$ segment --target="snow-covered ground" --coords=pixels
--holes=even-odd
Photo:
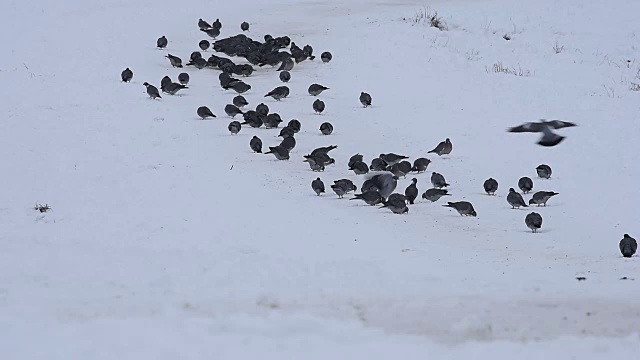
[[[640,329],[640,261],[621,258],[617,245],[624,232],[639,239],[638,188],[639,92],[630,90],[639,81],[640,3],[635,1],[503,0],[404,2],[258,0],[226,3],[197,0],[181,3],[159,0],[73,1],[8,1],[3,4],[0,73],[5,89],[1,97],[0,146],[0,350],[3,359],[114,359],[377,358],[608,359],[637,353]],[[217,70],[187,68],[192,81],[182,95],[149,101],[142,82],[158,85],[163,75],[178,76],[163,56],[168,52],[186,60],[205,36],[197,29],[197,18],[223,21],[222,37],[236,35],[243,20],[252,24],[248,36],[260,41],[265,33],[290,36],[298,45],[312,44],[316,56],[327,49],[333,53],[333,62],[306,61],[293,68],[290,97],[279,103],[262,95],[280,84],[276,70],[265,66],[248,78],[250,108],[263,101],[286,120],[298,118],[303,123],[290,162],[250,152],[249,139],[257,134],[267,147],[279,144],[278,130],[244,128],[236,137],[229,134],[223,109],[236,93],[220,89]],[[455,211],[421,200],[403,216],[335,196],[328,187],[336,178],[351,178],[360,186],[364,178],[347,170],[347,158],[358,152],[367,160],[387,151],[434,160],[426,174],[417,175],[420,193],[429,187],[430,170],[441,172],[451,184],[451,201],[471,200],[479,217],[460,217]],[[504,197],[522,175],[534,178],[534,189],[560,192],[545,208],[535,208],[545,218],[541,232],[533,235],[523,224],[528,210],[511,210]],[[540,118],[560,118],[580,125],[558,131],[568,139],[554,149],[537,146],[537,134],[508,134],[504,128]],[[334,144],[336,163],[323,173],[312,172],[301,157],[317,147]],[[323,115],[314,115],[306,88],[315,81],[331,88],[320,96],[328,107]],[[446,32],[416,21],[420,12],[435,10],[448,25]],[[455,147],[449,159],[426,153],[448,136]],[[484,195],[481,183],[490,176],[501,183],[496,197]],[[309,185],[318,175],[326,182],[328,193],[317,198]],[[544,162],[555,170],[550,181],[536,178],[535,167]],[[200,122],[195,108],[207,104],[219,118]],[[365,109],[357,102],[361,90],[372,94],[374,107]],[[334,134],[323,137],[317,129],[324,120],[335,124]],[[125,66],[135,71],[131,84],[118,81]],[[492,72],[498,62],[526,76]],[[155,49],[155,40],[163,34],[170,40],[167,50]],[[45,215],[33,210],[36,202],[53,206]],[[397,192],[409,185],[411,175],[399,181]]]

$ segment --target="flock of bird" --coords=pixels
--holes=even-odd
[[[279,113],[271,112],[267,104],[261,103],[252,110],[244,109],[249,103],[243,95],[251,89],[251,85],[234,76],[250,77],[257,67],[269,66],[279,71],[279,80],[286,85],[278,86],[264,95],[278,101],[286,99],[291,92],[287,84],[291,79],[291,70],[301,62],[315,59],[311,45],[300,48],[288,36],[274,37],[265,34],[263,42],[254,40],[242,33],[223,39],[216,39],[221,35],[222,24],[219,19],[210,24],[199,18],[198,29],[214,40],[213,44],[208,40],[202,40],[197,44],[201,51],[213,50],[231,57],[244,58],[248,63],[237,64],[230,58],[213,54],[206,60],[200,51],[192,52],[187,63],[177,56],[170,54],[165,56],[173,68],[192,66],[198,69],[214,69],[220,71],[219,80],[221,88],[238,93],[223,110],[232,119],[227,128],[234,135],[240,132],[243,127],[277,129],[283,121]],[[411,178],[411,184],[401,193],[395,193],[399,178],[404,178],[411,173],[425,173],[432,160],[420,156],[411,163],[408,156],[384,152],[367,163],[361,154],[354,154],[348,161],[348,169],[356,175],[365,175],[365,179],[357,194],[358,187],[350,180],[345,178],[333,181],[330,188],[340,198],[349,193],[354,192],[352,200],[361,200],[372,206],[380,205],[395,214],[406,214],[418,198],[417,178]],[[570,122],[544,119],[537,122],[529,122],[506,130],[513,133],[543,133],[537,144],[548,147],[557,145],[566,138],[552,131],[577,125]],[[536,191],[527,202],[523,197],[533,191],[533,180],[526,176],[519,179],[517,185],[522,194],[510,187],[506,199],[507,203],[514,209],[536,205],[543,206],[558,193],[551,191]],[[277,160],[289,160],[291,151],[296,147],[296,135],[301,129],[300,120],[292,119],[280,131],[279,135],[282,139],[279,145],[272,146],[263,154],[273,154]],[[177,83],[167,76],[160,81],[160,89],[147,82],[143,82],[150,99],[162,99],[160,92],[173,95],[188,87],[190,76],[186,71],[178,74]],[[337,145],[316,148],[304,157],[311,170],[319,172],[336,162],[329,154]],[[422,193],[421,198],[429,202],[437,202],[443,197],[451,195],[446,188],[450,186],[442,174],[432,171],[430,181],[432,186]],[[449,202],[442,206],[454,209],[462,216],[478,216],[471,202],[466,201]],[[632,257],[637,249],[637,241],[626,233],[618,245],[624,257]],[[543,218],[538,212],[530,212],[525,216],[524,223],[533,233],[542,228]],[[438,156],[449,156],[454,147],[448,137],[429,152]],[[482,185],[487,195],[495,195],[499,185],[497,180],[489,177]],[[544,163],[535,168],[539,179],[551,179],[552,168]],[[315,98],[330,88],[314,83],[309,86],[307,93]],[[325,183],[319,177],[311,182],[311,187],[317,196],[325,193]],[[202,120],[217,117],[207,106],[201,106],[195,111]],[[262,140],[257,136],[252,136],[249,146],[254,153],[262,153]],[[373,104],[371,95],[362,91],[358,99],[365,109]],[[311,105],[315,113],[320,114],[325,110],[325,103],[317,97]],[[319,130],[325,136],[333,133],[333,124],[324,121]],[[133,71],[127,68],[121,74],[122,82],[129,82],[133,77]],[[156,42],[157,48],[166,49],[169,40],[163,35]],[[323,52],[320,57],[323,63],[329,63],[332,59],[331,52]],[[243,22],[240,27],[243,32],[249,31],[249,23]],[[241,115],[244,122],[232,120]]]

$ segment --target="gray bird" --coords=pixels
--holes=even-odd
[[[542,219],[541,215],[535,212],[530,212],[532,213],[527,214],[525,218],[525,223],[528,228],[532,230],[533,233],[537,232],[537,230],[541,228],[543,220]]]
[[[283,138],[290,137],[294,136],[296,132],[295,131],[294,129],[288,126],[282,128],[278,136]]]
[[[332,185],[331,186],[332,190],[334,191],[339,198],[342,198],[347,192],[344,187],[340,184],[334,184]]]
[[[370,170],[373,171],[384,171],[387,169],[388,165],[383,159],[379,158],[375,158],[371,160]]]
[[[510,188],[506,199],[508,203],[512,206],[512,210],[513,209],[521,207],[528,207],[523,198],[519,193],[514,190],[514,188]]]
[[[267,116],[268,115],[270,110],[268,106],[269,105],[263,104],[265,103],[261,103],[256,106],[256,110],[255,111],[259,114],[263,116]]]
[[[361,192],[374,191],[379,191],[378,187],[376,185],[373,180],[369,179],[364,181],[362,186],[361,188]]]
[[[389,195],[393,193],[393,192],[397,186],[398,177],[390,173],[383,173],[381,174],[377,174],[370,178],[375,186],[378,190],[382,197],[386,199]]]
[[[201,40],[198,45],[201,50],[204,51],[208,50],[210,46],[210,42],[206,40]]]
[[[274,147],[269,147],[270,151],[269,151],[264,154],[272,154],[279,160],[289,160],[290,156],[289,155],[289,150],[279,145]]]
[[[271,97],[278,101],[279,101],[284,98],[286,98],[289,94],[289,88],[286,86],[279,86],[272,90],[263,97]]]
[[[406,173],[407,175],[410,171],[411,173],[412,166],[410,162],[405,160],[403,160],[396,164],[398,167],[399,171],[403,173],[402,177],[406,177]]]
[[[545,164],[542,164],[537,167],[536,168],[537,175],[541,178],[548,179],[551,177],[552,172],[551,167]]]
[[[333,126],[329,122],[325,122],[321,124],[320,129],[321,133],[324,135],[330,135],[333,131]]]
[[[235,91],[236,93],[241,94],[246,92],[251,89],[251,85],[247,84],[242,81],[237,81],[229,84],[228,87],[229,88]]]
[[[557,134],[552,131],[555,129],[578,126],[574,123],[558,120],[552,120],[548,121],[542,118],[539,122],[528,122],[518,126],[509,128],[507,130],[508,132],[517,133],[529,132],[530,133],[543,133],[537,144],[542,146],[549,147],[557,145],[566,138]]]
[[[431,188],[427,190],[422,194],[422,198],[432,202],[434,202],[438,201],[441,197],[446,196],[451,196],[451,194],[448,194],[448,190],[444,189],[441,189]]]
[[[490,178],[486,180],[485,181],[483,185],[485,192],[489,195],[494,195],[498,188],[498,183],[495,179],[491,178]]]
[[[294,67],[294,61],[289,56],[285,56],[287,57],[284,57],[280,65],[276,71],[287,71],[287,72],[291,71]]]
[[[178,80],[180,84],[184,85],[188,85],[189,81],[190,81],[190,77],[188,74],[188,73],[183,72],[178,75]]]
[[[240,27],[241,27],[242,32],[243,31],[248,31],[249,29],[249,24],[246,22],[242,22]]]
[[[222,27],[222,25],[220,21],[218,20],[220,19],[216,19],[211,25],[211,29],[212,28],[220,30]]]
[[[190,60],[192,61],[198,59],[202,59],[202,54],[198,51],[193,51],[190,56]]]
[[[353,170],[356,175],[361,175],[365,174],[369,172],[369,168],[367,164],[361,161],[359,161],[352,164],[349,168],[349,170]]]
[[[313,109],[316,113],[316,114],[320,114],[324,111],[325,107],[325,103],[321,100],[320,99],[316,99],[313,103],[312,105]]]
[[[636,253],[637,249],[637,241],[633,238],[628,235],[629,234],[624,234],[623,239],[620,241],[619,246],[621,252],[624,258],[625,257],[631,257]]]
[[[446,183],[444,176],[439,173],[436,172],[432,172],[431,179],[430,177],[431,182],[435,189],[436,188],[443,188],[448,186],[451,184]]]
[[[445,207],[449,207],[453,208],[462,216],[477,216],[477,214],[473,207],[473,205],[469,202],[465,201],[461,201],[459,202],[448,202],[448,204],[446,205],[442,205]]]
[[[203,120],[207,118],[208,117],[216,117],[212,112],[207,106],[200,106],[197,110],[197,115],[203,119]]]
[[[289,71],[281,71],[279,74],[279,78],[282,82],[286,83],[290,81],[291,77]]]
[[[172,66],[173,67],[182,68],[182,59],[176,56],[169,54],[168,54],[164,57],[168,58]]]
[[[379,158],[383,160],[387,163],[388,166],[391,166],[403,160],[409,158],[406,156],[398,155],[394,153],[389,153],[387,154],[381,154],[380,153]]]
[[[293,119],[288,122],[287,126],[293,129],[295,133],[297,133],[299,132],[301,128],[301,124],[299,120],[295,119]]]
[[[313,83],[315,84],[310,85],[308,89],[308,93],[312,96],[317,96],[323,92],[324,91],[329,89],[329,88],[319,84]]]
[[[387,208],[393,212],[395,214],[401,214],[408,213],[409,210],[406,204],[406,201],[402,199],[398,198],[391,198],[385,202],[383,202],[383,206],[380,208]]]
[[[326,154],[332,150],[336,149],[337,147],[337,145],[330,145],[330,146],[315,148],[311,153],[311,155]]]
[[[359,99],[359,100],[361,103],[365,108],[369,106],[371,106],[372,100],[371,95],[365,92],[361,92]]]
[[[213,28],[210,28],[206,29],[200,29],[200,31],[201,31],[207,34],[207,35],[215,40],[220,34],[220,29]]]
[[[322,193],[326,192],[325,191],[325,186],[320,177],[319,177],[314,180],[313,180],[311,185],[312,189],[316,194],[318,196]]]
[[[133,72],[128,68],[126,68],[126,69],[122,71],[121,76],[122,81],[125,82],[130,82],[133,77]]]
[[[546,206],[547,201],[552,197],[559,194],[559,193],[554,192],[550,191],[539,191],[535,193],[534,192],[532,199],[529,200],[529,205],[531,205],[535,204],[539,207],[541,205]]]
[[[323,63],[327,63],[331,61],[332,59],[332,54],[330,52],[326,51],[321,54],[321,59]]]
[[[165,90],[166,86],[170,84],[172,81],[170,77],[168,76],[164,76],[161,80],[160,84],[160,88],[163,92]]]
[[[260,138],[254,135],[250,141],[250,148],[256,153],[262,153],[262,142]]]
[[[228,126],[228,130],[234,135],[241,131],[241,126],[240,122],[236,121],[231,121]]]
[[[354,198],[349,199],[352,200],[362,200],[369,205],[373,206],[382,203],[384,200],[381,194],[377,191],[369,191],[359,194],[354,194]]]
[[[225,113],[230,117],[233,118],[237,115],[239,114],[243,114],[243,113],[239,108],[234,105],[230,104],[227,104],[224,109]]]
[[[413,165],[410,171],[419,173],[424,172],[426,171],[428,166],[431,162],[432,161],[426,158],[419,158],[415,160],[414,161]]]
[[[145,82],[143,85],[146,87],[146,91],[149,96],[151,99],[162,98],[159,93],[158,89],[154,86],[149,84],[150,83]]]
[[[353,182],[351,180],[347,179],[341,179],[333,181],[335,182],[333,183],[340,186],[344,189],[345,193],[349,193],[349,192],[357,190],[357,188]]]
[[[246,99],[241,95],[238,95],[233,98],[232,102],[236,107],[241,108],[247,105],[248,105],[248,103]]]
[[[358,153],[350,157],[349,161],[348,162],[348,167],[351,167],[354,163],[358,162],[362,162],[363,160],[363,155],[362,155]]]
[[[521,177],[518,182],[518,186],[525,194],[529,192],[533,189],[533,182],[531,178],[527,177]]]
[[[168,41],[165,36],[163,36],[157,39],[157,47],[161,49],[166,48],[168,44]]]
[[[263,117],[262,117],[256,112],[252,110],[248,110],[250,111],[246,111],[243,115],[243,119],[246,121],[240,124],[244,125],[247,124],[252,127],[254,128],[258,128],[262,126],[263,124]]]
[[[410,185],[405,189],[405,195],[407,198],[410,204],[414,204],[414,202],[418,195],[417,183],[417,179],[413,178]]]
[[[280,146],[282,146],[286,148],[290,151],[294,149],[296,145],[296,141],[294,137],[288,137],[286,138],[285,138],[281,141]]]
[[[394,193],[390,195],[389,196],[387,200],[388,201],[394,200],[397,201],[402,201],[406,204],[409,200],[408,200],[407,196],[399,193]]]
[[[398,177],[405,177],[406,175],[402,168],[401,163],[397,163],[387,168],[386,170],[390,172],[394,175]]]
[[[270,113],[272,114],[268,114],[264,120],[264,124],[267,129],[276,128],[278,128],[280,123],[282,122],[282,120],[279,114],[275,113]]]
[[[199,19],[198,24],[200,30],[207,29],[211,28],[211,25],[207,22],[202,19]]]
[[[335,159],[331,158],[327,153],[320,153],[313,155],[308,155],[316,159],[326,166],[328,165],[335,164]]]
[[[452,144],[449,138],[448,137],[445,141],[441,142],[432,150],[427,153],[435,153],[439,156],[450,154],[452,150]]]
[[[204,59],[200,57],[201,58],[196,58],[191,60],[190,62],[185,65],[189,66],[194,66],[198,69],[204,69],[207,65],[207,60]]]
[[[305,156],[305,160],[302,162],[307,162],[309,165],[311,170],[314,171],[324,171],[325,169],[325,163],[321,157],[319,156],[314,156],[309,155]],[[289,139],[288,137],[284,140]]]
[[[179,91],[183,89],[187,89],[188,87],[179,83],[170,82],[170,83],[165,85],[163,91],[164,92],[171,95],[174,95]]]

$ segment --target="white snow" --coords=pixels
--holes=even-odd
[[[0,347],[3,359],[291,359],[364,358],[610,359],[635,354],[640,338],[640,261],[621,257],[617,246],[624,233],[640,237],[636,207],[640,124],[637,120],[640,92],[629,89],[640,80],[638,1],[486,0],[379,2],[358,1],[322,2],[288,0],[228,2],[194,0],[187,2],[106,0],[98,2],[7,1],[2,11],[0,79],[5,85],[1,100],[0,142],[2,186],[0,193]],[[223,21],[222,38],[238,34],[242,20],[252,24],[248,36],[260,41],[265,33],[290,36],[298,45],[312,44],[316,56],[329,49],[333,62],[306,61],[293,68],[290,97],[280,102],[262,96],[280,83],[276,69],[260,68],[249,79],[248,108],[264,102],[287,121],[295,117],[303,123],[290,162],[250,152],[249,139],[258,134],[266,147],[279,144],[278,130],[244,128],[236,137],[229,134],[223,109],[236,93],[219,88],[217,70],[171,69],[166,52],[186,60],[204,36],[197,28],[198,18]],[[336,197],[329,188],[334,179],[351,178],[359,187],[364,179],[347,170],[348,157],[361,152],[367,160],[387,151],[434,160],[426,174],[417,175],[420,194],[428,188],[430,171],[441,172],[451,184],[451,197],[432,204],[420,199],[405,216]],[[523,223],[527,210],[511,210],[504,197],[522,175],[534,179],[534,190],[559,191],[546,208],[535,208],[545,219],[540,233],[532,234]],[[537,146],[537,134],[509,134],[505,128],[543,117],[577,122],[578,127],[558,130],[568,138],[554,149]],[[142,82],[154,83],[185,70],[192,76],[188,90],[156,101],[149,100]],[[301,157],[317,147],[334,144],[336,163],[322,173],[312,172]],[[328,108],[322,115],[314,115],[306,88],[315,81],[331,88],[320,96]],[[449,27],[443,32],[415,20],[417,12],[437,10]],[[471,200],[479,217],[462,217],[441,205],[446,201]],[[449,159],[426,153],[448,136],[455,146]],[[496,197],[484,195],[481,183],[490,176],[501,183]],[[537,179],[534,168],[544,162],[554,170],[551,180]],[[195,115],[198,106],[208,105],[218,117],[204,122]],[[309,185],[320,175],[328,192],[317,198]],[[373,106],[364,110],[357,101],[361,90],[372,94]],[[497,62],[529,76],[491,72]],[[326,120],[336,127],[332,136],[322,136],[317,128]],[[132,83],[120,83],[119,75],[126,66],[135,72]],[[163,34],[170,40],[167,50],[155,49],[155,40]],[[49,204],[53,210],[43,214],[32,209],[36,203]],[[400,180],[396,192],[403,192],[413,175]]]

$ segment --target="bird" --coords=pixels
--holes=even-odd
[[[321,59],[323,63],[327,63],[331,61],[332,59],[332,54],[330,52],[326,51],[321,54]]]
[[[222,27],[222,25],[220,21],[218,20],[220,19],[216,19],[211,25],[211,29],[212,28],[220,30]]]
[[[361,192],[372,191],[377,191],[379,190],[374,182],[370,179],[364,181],[361,187]]]
[[[279,78],[282,82],[286,83],[290,81],[291,77],[290,73],[287,71],[281,71],[279,74]]]
[[[126,69],[122,71],[121,76],[122,81],[125,82],[130,82],[133,77],[133,72],[127,67]]]
[[[486,180],[485,181],[483,185],[485,192],[489,195],[494,195],[498,188],[498,181],[492,178],[490,178]]]
[[[360,161],[353,163],[349,168],[349,170],[353,170],[356,175],[361,175],[365,174],[369,172],[369,168],[367,164],[361,161]]]
[[[312,189],[316,194],[318,196],[322,193],[326,192],[325,191],[325,186],[321,179],[319,177],[312,181],[311,185]]]
[[[162,98],[159,93],[158,89],[154,86],[146,82],[145,81],[143,85],[146,87],[146,91],[149,96],[151,99]]]
[[[410,204],[414,204],[414,202],[418,195],[417,182],[417,178],[412,178],[411,183],[405,190],[405,195],[407,198]]]
[[[400,176],[406,177],[406,173],[407,175],[410,171],[411,173],[412,166],[410,162],[405,160],[403,160],[393,166],[397,165],[397,170],[401,172],[403,174]]]
[[[241,131],[241,126],[240,122],[236,121],[231,121],[228,126],[228,130],[234,135]]]
[[[211,28],[211,25],[202,19],[200,18],[198,22],[198,25],[199,29],[204,30],[202,29],[207,29]]]
[[[257,105],[255,111],[259,114],[263,116],[267,116],[268,115],[270,110],[268,106],[269,105],[263,104],[265,103],[261,103]]]
[[[325,122],[321,124],[320,129],[321,133],[324,135],[330,135],[333,131],[333,126],[329,122]]]
[[[240,27],[241,27],[242,32],[243,31],[248,31],[249,29],[249,24],[246,22],[242,22]]]
[[[241,95],[238,95],[233,98],[232,102],[236,107],[241,108],[247,105],[248,105],[248,103],[246,99]]]
[[[164,76],[161,80],[160,84],[160,88],[163,92],[165,90],[166,86],[170,84],[172,81],[170,77],[168,76]]]
[[[348,167],[351,167],[354,163],[358,162],[362,162],[363,160],[363,155],[362,155],[358,153],[350,157],[349,161],[348,162]]]
[[[324,111],[325,107],[325,103],[321,100],[320,99],[316,99],[313,103],[312,105],[313,109],[316,113],[316,114],[320,114]]]
[[[365,108],[369,106],[371,106],[372,100],[371,95],[365,92],[361,92],[359,99],[359,100],[361,103]]]
[[[203,119],[203,120],[207,118],[208,117],[216,117],[212,112],[207,106],[199,106],[197,110],[197,115]]]
[[[206,40],[201,40],[198,45],[201,50],[204,51],[208,50],[210,46],[210,42]]]
[[[542,133],[542,135],[536,144],[543,146],[548,147],[556,146],[566,138],[557,134],[552,131],[555,130],[567,127],[571,127],[578,126],[574,123],[560,120],[552,120],[540,119],[539,122],[528,122],[518,126],[508,128],[507,132],[518,133],[528,132],[531,133]]]
[[[197,58],[190,59],[190,61],[185,65],[190,66],[194,66],[198,69],[204,69],[207,65],[207,60],[206,60],[201,57],[195,57]]]
[[[282,121],[282,120],[279,114],[275,113],[272,113],[267,115],[263,122],[266,128],[269,129],[273,128],[277,128]]]
[[[263,121],[262,117],[252,110],[248,110],[250,111],[246,111],[243,115],[243,119],[246,121],[240,124],[244,125],[247,124],[252,127],[254,128],[258,128],[262,126],[263,125]]]
[[[287,126],[291,128],[296,133],[298,133],[299,132],[301,128],[301,124],[299,120],[295,119],[293,119],[288,122]]]
[[[406,176],[406,172],[403,171],[403,167],[400,165],[402,164],[400,161],[399,163],[395,163],[394,165],[388,167],[386,170],[390,172],[394,175],[398,177],[404,177]],[[409,170],[411,166],[412,165],[409,165]]]
[[[207,35],[215,40],[220,34],[220,29],[215,28],[211,27],[213,28],[204,29],[200,29],[200,31],[201,31],[207,34]]]
[[[256,153],[262,153],[262,142],[260,138],[254,135],[250,141],[250,148]]]
[[[422,194],[422,198],[428,200],[432,202],[434,202],[438,201],[441,197],[446,196],[451,196],[446,189],[441,189],[431,188],[427,190]]]
[[[331,151],[337,148],[337,145],[330,145],[330,146],[315,148],[311,153],[311,155],[326,154]]]
[[[346,193],[346,192],[343,187],[337,184],[332,184],[334,185],[331,185],[332,190],[334,191],[339,198],[343,198],[343,197]]]
[[[529,192],[533,189],[533,182],[531,178],[527,177],[521,177],[518,182],[518,186],[525,194]]]
[[[506,199],[508,203],[512,206],[512,210],[513,209],[521,207],[528,207],[523,198],[522,195],[515,191],[514,188],[510,188]]]
[[[317,96],[324,91],[329,89],[329,88],[319,84],[313,83],[315,84],[310,85],[308,89],[308,91],[309,95],[313,96]]]
[[[449,138],[448,137],[445,141],[441,142],[432,150],[427,153],[435,153],[439,156],[450,154],[452,150],[452,144]]]
[[[289,94],[289,88],[286,86],[279,86],[267,93],[264,97],[271,97],[278,101],[279,101],[284,98],[286,98]]]
[[[269,147],[270,151],[269,151],[264,154],[272,154],[279,160],[289,160],[290,156],[289,154],[289,150],[283,147],[278,145],[279,146]]]
[[[357,188],[353,182],[351,180],[347,179],[340,179],[338,180],[334,180],[334,185],[338,185],[344,189],[345,193],[349,193],[348,192],[357,190]]]
[[[290,71],[294,68],[295,64],[293,60],[288,56],[287,56],[283,58],[281,63],[280,65],[276,71]]]
[[[309,45],[305,45],[303,48],[303,54],[311,60],[315,60],[315,56],[313,54],[313,48]]]
[[[449,186],[451,184],[446,183],[444,176],[439,173],[435,172],[432,172],[431,179],[430,177],[431,182],[435,189],[436,188],[441,188]]]
[[[182,59],[176,56],[169,54],[168,54],[164,57],[168,58],[172,66],[173,67],[182,68]]]
[[[370,170],[375,171],[384,171],[387,169],[388,165],[383,159],[379,158],[373,158],[371,162],[370,169]]]
[[[189,74],[185,72],[178,74],[178,80],[180,84],[184,85],[188,85],[190,78]]]
[[[171,95],[174,95],[179,91],[183,89],[187,89],[188,87],[179,83],[169,82],[171,83],[166,84],[162,90],[164,92]]]
[[[285,138],[281,141],[280,146],[282,146],[286,148],[290,151],[294,149],[296,145],[296,142],[295,137],[288,137],[286,138]]]
[[[239,114],[243,114],[243,113],[239,108],[232,104],[227,104],[224,109],[225,113],[230,117],[233,118],[237,115]]]
[[[389,196],[387,200],[387,201],[396,200],[402,201],[406,204],[408,201],[408,200],[407,196],[399,193],[394,193],[390,195]]]
[[[166,48],[168,44],[168,41],[165,36],[163,36],[157,39],[157,47],[161,49]]]
[[[525,218],[525,223],[528,228],[532,230],[533,233],[537,232],[537,230],[541,228],[543,220],[541,215],[535,212],[530,212],[532,213],[527,214]]]
[[[537,167],[536,168],[537,175],[541,178],[548,179],[551,177],[552,171],[550,166],[545,164],[542,164]]]
[[[636,253],[637,249],[637,241],[633,238],[628,235],[629,234],[624,234],[622,239],[619,244],[619,247],[623,257],[631,257]]]
[[[400,155],[393,153],[389,153],[387,154],[381,154],[380,153],[379,158],[383,160],[387,163],[388,166],[392,166],[396,163],[408,158],[407,156]]]
[[[477,216],[477,214],[473,206],[470,202],[465,201],[462,201],[458,202],[448,202],[448,204],[446,205],[442,205],[445,207],[449,207],[453,208],[462,216]]]
[[[282,128],[278,136],[284,138],[294,136],[296,132],[295,131],[294,129],[288,126],[287,126],[283,128]]]
[[[320,156],[316,156],[306,155],[305,158],[304,162],[308,163],[312,171],[324,171],[325,169],[325,163],[322,157]],[[284,140],[293,138],[293,137],[289,138],[284,138],[286,139]]]
[[[229,88],[235,91],[236,93],[241,94],[246,92],[251,89],[251,85],[247,84],[242,81],[236,81],[229,84],[228,87]]]
[[[389,195],[393,193],[393,192],[397,186],[398,177],[392,174],[387,172],[387,173],[378,174],[373,176],[368,180],[371,180],[371,184],[377,188],[382,197],[386,199]]]
[[[534,192],[532,199],[529,200],[529,205],[531,205],[535,204],[539,206],[541,205],[546,206],[547,201],[552,197],[559,194],[559,193],[554,192],[550,191],[539,191],[535,193]]]
[[[383,206],[380,208],[387,208],[393,212],[395,214],[401,214],[408,213],[409,209],[408,208],[405,200],[400,198],[391,198],[383,202]]]
[[[369,191],[359,194],[354,194],[354,198],[349,199],[352,200],[362,200],[369,205],[373,206],[382,203],[384,200],[381,194],[377,191]]]

